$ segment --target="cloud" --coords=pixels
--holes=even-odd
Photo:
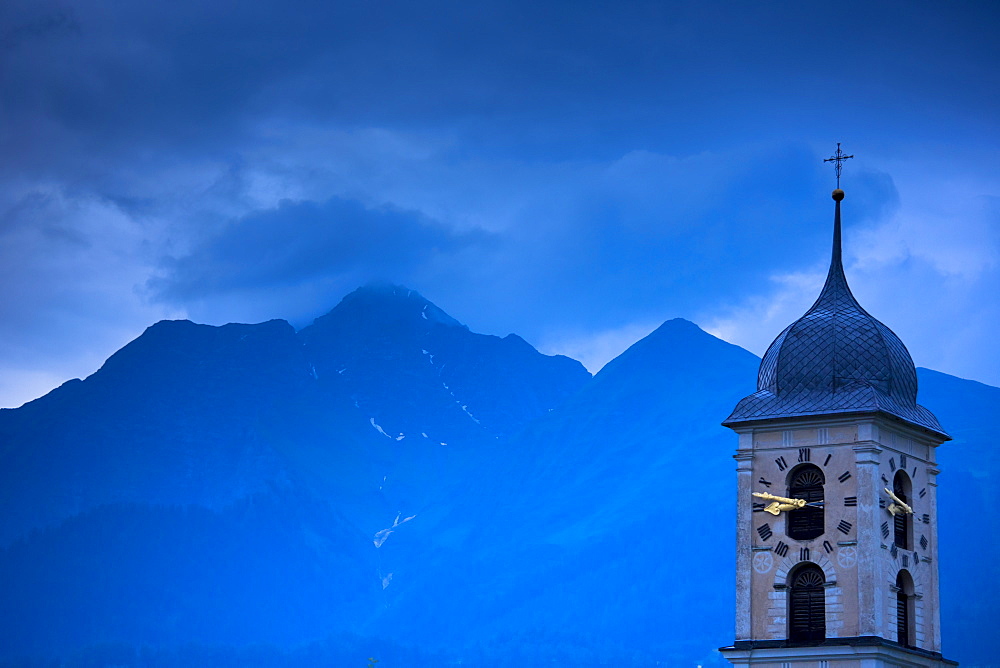
[[[312,284],[330,282],[349,288],[371,280],[412,282],[413,274],[426,266],[449,262],[462,253],[471,250],[487,254],[494,240],[491,235],[479,230],[456,232],[416,212],[387,207],[367,208],[358,202],[335,197],[321,203],[281,201],[276,208],[253,212],[233,221],[218,234],[208,239],[183,256],[165,258],[158,275],[147,282],[149,293],[156,300],[179,305],[233,295],[284,294]]]
[[[61,0],[15,0],[0,4],[0,70],[5,96],[0,112],[0,199],[3,277],[0,332],[11,338],[1,376],[16,368],[55,368],[77,376],[153,319],[180,315],[211,323],[285,317],[302,324],[375,276],[410,284],[479,332],[515,332],[546,345],[572,345],[596,361],[627,338],[628,325],[681,316],[749,332],[759,317],[753,348],[811,295],[793,285],[798,278],[822,274],[828,251],[831,173],[820,161],[840,141],[859,157],[846,166],[852,272],[869,271],[878,285],[893,286],[896,272],[908,277],[954,321],[969,326],[932,345],[941,351],[959,339],[992,351],[984,336],[994,321],[972,296],[996,293],[996,185],[981,175],[993,173],[999,87],[993,9],[853,5],[851,27],[822,20],[822,10],[787,2],[722,22],[713,3],[408,2],[306,3],[251,0],[238,7],[188,0],[114,5],[82,0],[66,11]],[[85,339],[97,352],[71,369],[52,360],[83,356]],[[886,289],[872,293],[872,305],[902,310]],[[941,173],[965,165],[945,189]]]
[[[150,308],[133,288],[148,276],[149,258],[145,230],[112,204],[97,197],[68,192],[60,188],[39,186],[28,188],[9,184],[0,190],[0,339],[4,343],[0,379],[0,406],[15,406],[38,396],[68,378],[90,375],[108,356],[138,334],[154,320],[176,314],[176,309]]]
[[[991,189],[980,184],[968,191],[969,182],[961,184],[925,183],[920,188],[909,182],[901,202],[883,210],[883,217],[852,225],[845,205],[845,269],[854,294],[865,309],[896,332],[906,344],[916,364],[1000,386],[1000,355],[996,353],[995,333],[1000,326],[1000,303],[984,296],[1000,293],[1000,215],[996,197],[973,194]],[[802,315],[817,297],[826,273],[826,265],[816,265],[808,271],[776,274],[754,294],[750,294],[729,305],[703,308],[699,316],[708,332],[760,355],[783,328]]]

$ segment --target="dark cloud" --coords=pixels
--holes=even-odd
[[[840,140],[859,157],[846,167],[845,238],[849,254],[861,227],[889,247],[887,221],[911,211],[914,190],[943,192],[941,223],[957,241],[973,233],[953,205],[970,196],[996,193],[992,178],[1000,104],[1000,40],[994,39],[1000,9],[989,4],[847,1],[835,9],[786,0],[735,11],[730,3],[694,1],[370,0],[335,2],[242,0],[124,3],[102,0],[9,0],[0,3],[0,236],[0,302],[8,348],[43,361],[69,337],[107,352],[158,317],[186,317],[213,323],[284,317],[301,324],[365,281],[379,278],[409,284],[479,331],[517,332],[536,342],[550,329],[586,331],[710,311],[716,305],[739,304],[774,275],[816,271],[829,248],[831,174],[820,162]],[[961,263],[962,243],[941,263],[940,242],[933,244],[935,267]],[[971,185],[937,191],[942,174]]]
[[[468,139],[463,149],[496,154],[595,155],[606,159],[638,147],[685,152],[726,145],[752,130],[762,141],[787,135],[787,125],[842,126],[845,106],[884,116],[876,131],[940,132],[942,109],[975,104],[981,124],[998,108],[996,10],[982,7],[980,13],[905,3],[847,3],[835,17],[797,3],[771,3],[720,20],[718,5],[690,2],[484,2],[380,0],[376,2],[256,2],[75,3],[71,12],[55,1],[12,1],[0,10],[0,25],[9,25],[0,70],[4,87],[0,144],[8,168],[50,174],[60,166],[82,179],[111,179],[124,161],[141,163],[194,153],[228,160],[271,119],[300,119],[349,127],[446,128]],[[921,114],[906,114],[919,99]]]
[[[323,203],[282,201],[275,209],[254,212],[234,221],[219,234],[181,257],[165,259],[161,276],[150,280],[147,286],[154,298],[180,304],[234,293],[279,292],[309,283],[333,279],[344,283],[378,280],[406,282],[419,268],[438,262],[446,262],[457,254],[471,248],[487,252],[495,239],[483,231],[456,232],[416,212],[387,207],[367,208],[357,201],[332,198]]]

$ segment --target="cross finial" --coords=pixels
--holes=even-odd
[[[838,141],[836,153],[832,156],[830,158],[824,159],[824,162],[834,162],[837,180],[837,188],[840,189],[840,180],[842,169],[842,163],[847,159],[855,158],[853,155],[844,155],[841,149],[841,143]]]

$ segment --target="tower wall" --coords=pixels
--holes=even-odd
[[[740,436],[737,452],[737,584],[736,649],[772,650],[790,659],[797,651],[814,668],[820,659],[832,667],[843,665],[953,665],[941,658],[938,587],[935,448],[943,441],[935,434],[877,415],[800,418],[733,426]],[[826,648],[874,642],[922,658],[918,663],[863,663],[846,657],[819,659],[809,647],[799,647],[790,655],[778,650],[789,651],[789,578],[799,564],[815,563],[825,574]],[[804,463],[817,466],[824,475],[824,533],[814,538],[802,541],[788,537],[789,511],[775,517],[761,509],[767,502],[750,495],[757,491],[787,497],[789,476]],[[905,469],[912,491],[909,540],[905,550],[895,546],[894,520],[887,507],[892,501],[883,489],[891,488],[896,472]],[[897,645],[897,575],[904,569],[913,579],[912,637],[908,639],[909,648]],[[773,665],[735,661],[736,655],[726,653],[737,665]],[[883,660],[871,655],[865,662]],[[789,661],[772,663],[777,668]]]

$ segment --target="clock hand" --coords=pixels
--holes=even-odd
[[[781,512],[794,510],[804,508],[808,503],[802,499],[796,499],[778,496],[767,493],[752,492],[752,495],[761,498],[774,501],[763,510],[777,517]]]
[[[887,510],[894,516],[900,513],[913,514],[912,508],[900,499],[891,491],[887,487],[883,490],[891,497],[894,502],[888,505]]]
[[[766,493],[753,492],[751,495],[778,502],[785,505],[791,505],[796,508],[804,507],[807,503],[804,499],[800,499],[777,496],[764,492]]]

